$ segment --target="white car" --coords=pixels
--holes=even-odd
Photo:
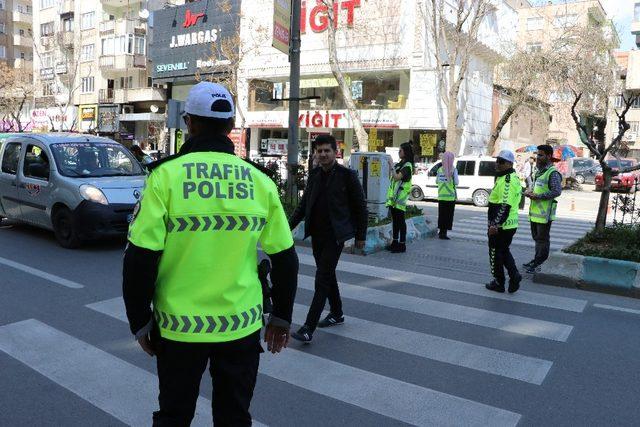
[[[480,207],[484,207],[488,206],[489,195],[494,185],[495,171],[495,158],[484,156],[463,156],[456,159],[454,163],[458,171],[459,180],[459,184],[457,188],[457,200],[464,202],[473,202],[473,204]],[[410,199],[414,201],[420,201],[426,199],[437,199],[438,195],[438,190],[436,182],[437,171],[441,166],[441,162],[439,161],[429,167],[428,172],[414,175],[412,179],[412,187],[410,195]]]

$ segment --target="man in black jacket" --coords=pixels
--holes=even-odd
[[[320,135],[315,140],[315,154],[320,166],[310,171],[307,185],[301,201],[289,221],[292,230],[304,219],[305,237],[311,236],[313,252],[317,268],[315,279],[315,291],[312,303],[305,324],[291,337],[303,342],[311,342],[315,327],[326,327],[340,324],[344,322],[342,307],[335,270],[345,242],[355,237],[355,246],[360,249],[364,247],[368,220],[364,192],[356,172],[336,163],[337,142],[332,135]],[[329,299],[330,313],[325,319],[319,322],[327,298]]]

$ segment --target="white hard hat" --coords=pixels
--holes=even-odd
[[[224,119],[229,119],[235,116],[233,99],[230,93],[224,86],[210,82],[200,82],[191,88],[185,104],[185,113],[192,115],[211,118]]]

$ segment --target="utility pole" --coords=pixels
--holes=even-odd
[[[298,159],[299,149],[298,145],[299,135],[299,125],[298,121],[299,113],[300,89],[300,57],[301,39],[300,30],[301,8],[300,0],[292,0],[291,19],[291,28],[290,32],[291,36],[290,47],[290,83],[289,104],[288,157],[287,155],[287,199],[291,204],[297,201],[298,190],[297,185]]]

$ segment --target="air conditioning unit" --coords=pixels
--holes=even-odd
[[[122,114],[133,114],[134,112],[134,107],[131,105],[123,105],[122,108]]]

